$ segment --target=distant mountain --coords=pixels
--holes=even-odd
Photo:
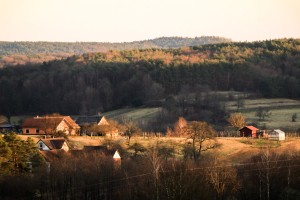
[[[135,49],[158,48],[177,48],[185,46],[195,46],[207,44],[222,43],[227,42],[231,42],[232,40],[227,38],[212,36],[202,36],[200,37],[191,38],[179,37],[163,37],[155,39],[139,41],[119,43],[90,42],[30,42],[10,42],[0,41],[0,56],[4,56],[16,54],[28,55],[45,54],[59,54],[64,53],[81,54],[91,52],[106,52],[110,50],[122,50]]]

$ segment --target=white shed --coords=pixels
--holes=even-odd
[[[269,133],[268,136],[270,140],[277,140],[281,141],[285,140],[285,132],[282,132],[284,131],[277,129],[275,129]]]

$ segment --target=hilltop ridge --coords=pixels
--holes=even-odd
[[[7,55],[15,54],[30,55],[43,53],[47,54],[64,53],[80,54],[92,52],[106,52],[110,50],[122,50],[135,49],[158,48],[177,48],[185,46],[195,46],[207,44],[213,44],[218,43],[231,42],[232,40],[227,38],[214,36],[202,36],[200,37],[191,38],[185,37],[162,37],[154,39],[138,41],[117,43],[103,42],[49,42],[39,41],[35,42],[27,41],[22,41],[10,42],[0,41],[0,56]]]

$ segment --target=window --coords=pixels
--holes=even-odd
[[[39,133],[39,129],[36,129],[36,133],[38,134]]]
[[[42,150],[43,148],[43,144],[41,143],[39,143],[39,149]]]
[[[29,129],[26,129],[26,133],[29,133]]]

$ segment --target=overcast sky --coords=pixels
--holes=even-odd
[[[127,42],[139,40],[150,39],[165,36],[180,36],[185,37],[208,36],[221,36],[230,38],[236,41],[249,41],[271,39],[288,37],[300,38],[300,0],[0,0],[0,41],[68,41]]]

